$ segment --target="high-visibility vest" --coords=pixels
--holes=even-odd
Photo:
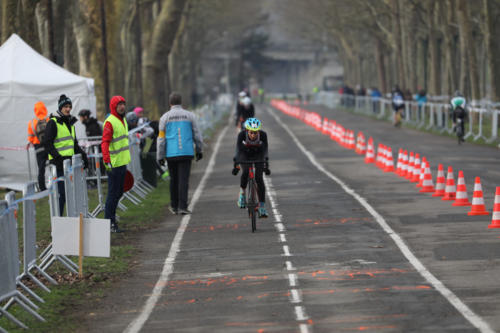
[[[70,131],[65,123],[61,124],[58,122],[56,118],[51,118],[55,123],[57,127],[57,135],[55,139],[53,144],[55,148],[61,156],[73,156],[74,154],[75,134],[75,130],[74,126],[71,126],[71,133]],[[49,154],[49,160],[52,160],[54,157]]]
[[[104,127],[107,122],[111,123],[113,130],[113,136],[109,146],[109,151],[111,163],[112,167],[119,167],[128,164],[131,160],[129,148],[128,131],[128,126],[126,121],[123,122],[114,115],[110,114],[104,122]]]

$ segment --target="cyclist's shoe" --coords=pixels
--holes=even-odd
[[[237,203],[238,207],[242,209],[246,208],[246,201],[245,194],[241,193],[240,192],[238,201]]]
[[[259,218],[267,218],[268,216],[268,214],[266,208],[262,205],[258,208],[258,212]]]

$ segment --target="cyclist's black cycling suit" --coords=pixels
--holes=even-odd
[[[240,103],[238,103],[237,108],[235,120],[235,124],[237,127],[240,122],[240,125],[243,130],[245,121],[249,118],[253,118],[255,115],[255,109],[253,104],[250,104],[247,108],[243,105]]]
[[[255,163],[255,179],[258,186],[258,192],[259,202],[265,202],[265,185],[263,179],[263,170],[268,168],[267,162],[268,158],[268,147],[267,134],[262,130],[258,132],[257,140],[250,141],[247,134],[247,130],[242,130],[238,135],[236,147],[236,153],[234,159],[235,163],[249,161],[266,161],[264,162]],[[249,165],[245,164],[241,164],[242,174],[240,180],[240,186],[242,189],[246,189],[248,181],[249,169]]]
[[[453,111],[452,118],[453,116],[453,123],[457,124],[457,119],[461,119],[462,120],[460,123],[462,136],[463,135],[465,134],[464,124],[467,117],[467,113],[463,107],[457,106]]]

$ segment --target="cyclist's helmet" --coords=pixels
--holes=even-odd
[[[463,94],[458,90],[456,90],[454,94],[454,97],[463,97]]]
[[[260,121],[256,118],[248,118],[245,122],[245,128],[249,131],[258,131],[261,129],[262,125]]]
[[[244,106],[250,106],[250,105],[252,102],[250,97],[247,96],[243,98],[242,99],[241,101]]]

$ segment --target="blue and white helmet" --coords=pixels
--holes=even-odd
[[[258,131],[261,129],[262,125],[260,121],[256,118],[248,118],[245,122],[245,128],[249,131]]]

